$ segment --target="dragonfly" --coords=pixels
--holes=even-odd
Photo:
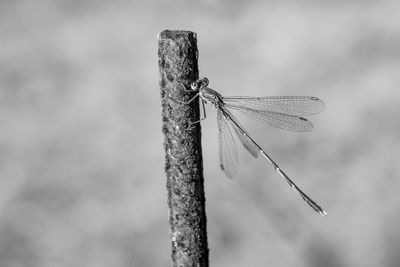
[[[326,211],[301,190],[255,140],[250,136],[248,132],[232,113],[229,109],[238,111],[242,113],[246,116],[261,123],[285,130],[304,132],[311,131],[313,127],[312,123],[302,116],[312,115],[320,113],[325,109],[325,104],[321,99],[311,96],[281,96],[251,97],[239,96],[227,97],[223,96],[216,91],[208,87],[210,81],[205,77],[191,83],[191,90],[197,94],[184,104],[188,104],[199,97],[203,106],[204,117],[191,124],[197,123],[206,118],[204,103],[209,103],[213,105],[217,111],[219,158],[220,167],[227,176],[231,178],[236,174],[238,159],[237,148],[233,132],[234,132],[242,144],[252,156],[256,158],[260,155],[266,159],[272,165],[275,170],[304,201],[312,208],[322,216],[327,216]]]

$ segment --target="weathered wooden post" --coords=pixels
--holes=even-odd
[[[190,84],[198,78],[198,54],[196,34],[188,31],[173,31],[165,30],[158,35],[158,61],[160,76],[159,82],[161,91],[162,121],[163,125],[165,157],[166,164],[165,169],[167,180],[169,219],[173,266],[194,266],[203,267],[208,266],[208,246],[207,241],[204,184],[201,143],[201,132],[200,123],[190,124],[199,120],[199,101],[193,101],[189,104],[184,104],[196,94],[190,91]]]

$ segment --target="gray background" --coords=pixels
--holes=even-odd
[[[400,36],[400,3],[396,1],[177,1],[0,1],[0,267],[37,266],[45,267],[66,266],[170,266],[170,250],[162,142],[156,34],[165,29],[183,29],[198,32],[200,73],[210,79],[210,86],[225,95],[315,95],[324,100],[328,109],[322,114],[311,118],[316,128],[310,133],[285,132],[245,120],[245,124],[254,137],[298,184],[328,211],[328,218],[322,218],[312,211],[263,160],[255,160],[241,147],[238,178],[230,180],[219,170],[215,111],[208,105],[208,119],[202,123],[204,166],[211,266],[399,266],[400,262],[399,158]]]

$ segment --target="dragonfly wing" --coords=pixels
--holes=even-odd
[[[221,110],[218,109],[217,115],[218,129],[219,156],[220,167],[225,173],[229,178],[233,178],[237,171],[238,159],[236,144],[231,130],[228,122],[223,115]]]
[[[241,112],[248,117],[252,119],[260,122],[280,129],[294,131],[303,132],[307,132],[312,130],[313,126],[311,122],[304,118],[299,116],[276,112],[259,110],[255,110],[248,108],[239,108],[235,106],[231,106],[230,104],[226,104],[225,107],[235,109]]]
[[[253,142],[249,139],[249,135],[247,133],[245,129],[239,121],[235,118],[231,112],[225,109],[224,110],[224,111],[230,118],[235,123],[231,123],[231,127],[232,126],[244,147],[247,149],[250,154],[256,158],[258,157],[259,152],[257,148]],[[241,130],[238,128],[240,126]]]
[[[244,108],[263,111],[266,111],[302,116],[312,115],[320,113],[325,109],[325,105],[323,101],[316,97],[308,96],[270,96],[266,97],[224,97],[223,102],[233,107],[240,108]]]

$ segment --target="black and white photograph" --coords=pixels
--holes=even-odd
[[[150,267],[155,266],[242,267],[246,266],[347,267],[400,267],[400,163],[400,2],[392,0],[375,1],[259,0],[206,0],[186,1],[180,0],[130,1],[0,0],[0,267]]]

